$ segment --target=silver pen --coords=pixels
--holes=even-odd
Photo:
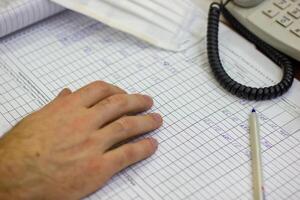
[[[253,194],[254,200],[261,200],[265,199],[264,196],[264,192],[263,177],[262,172],[263,172],[262,168],[261,149],[260,144],[260,140],[259,125],[256,111],[253,107],[253,109],[250,115],[250,135],[251,155],[252,162],[253,186]]]

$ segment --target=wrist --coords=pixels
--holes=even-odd
[[[39,177],[32,173],[34,170],[30,168],[29,162],[24,160],[23,156],[19,155],[16,150],[17,146],[12,144],[7,140],[9,139],[5,137],[0,139],[0,200],[13,199],[39,199],[35,197],[39,196],[33,191],[38,191],[36,187],[39,187]]]

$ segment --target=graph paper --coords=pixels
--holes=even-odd
[[[8,129],[28,113],[42,106],[53,99],[62,88],[69,87],[74,90],[94,80],[104,80],[124,88],[129,92],[147,94],[154,97],[155,105],[152,110],[161,113],[164,117],[164,127],[148,134],[160,141],[159,148],[154,156],[130,167],[115,176],[101,189],[87,198],[91,200],[116,199],[228,199],[252,199],[252,185],[248,123],[248,116],[253,106],[257,109],[261,124],[261,137],[264,175],[267,199],[300,199],[300,178],[299,155],[300,113],[299,94],[294,92],[300,89],[300,84],[296,81],[290,92],[284,96],[275,100],[258,103],[242,100],[230,95],[220,87],[212,75],[208,64],[204,40],[182,52],[175,53],[157,49],[130,36],[112,29],[100,23],[70,11],[66,11],[41,23],[1,40],[0,45],[1,102],[0,109],[1,124],[5,124]],[[274,84],[280,75],[280,70],[275,65],[253,50],[254,48],[230,31],[226,30],[222,34],[221,46],[222,58],[230,75],[246,84],[263,86]]]

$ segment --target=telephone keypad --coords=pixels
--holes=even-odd
[[[277,22],[283,26],[286,27],[290,26],[293,22],[291,18],[284,15],[280,17],[275,21]]]
[[[269,17],[272,18],[279,14],[279,11],[275,8],[270,8],[268,9],[263,11],[264,14]]]
[[[291,32],[295,34],[296,36],[300,37],[300,26],[298,27],[296,27],[292,29],[291,28]]]
[[[288,14],[294,17],[294,18],[299,19],[300,17],[300,8],[298,7],[296,7],[288,11]]]
[[[262,11],[262,13],[270,19],[273,19],[276,24],[283,26],[281,27],[287,28],[287,32],[288,31],[299,37],[299,27],[295,28],[294,26],[290,26],[295,23],[297,23],[296,24],[300,22],[300,0],[272,0],[269,5],[268,7],[264,7]]]
[[[290,1],[288,0],[277,0],[274,2],[274,6],[275,5],[281,9],[285,9],[291,5]]]
[[[256,6],[248,8],[239,7],[239,6],[232,3],[227,4],[230,11],[243,25],[260,38],[275,48],[285,53],[295,59],[300,61],[300,0],[265,0]]]

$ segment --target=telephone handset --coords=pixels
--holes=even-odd
[[[261,3],[263,0],[235,0],[233,1],[236,5],[240,5],[239,6],[247,8],[248,7],[252,7],[257,5]]]
[[[207,48],[208,60],[214,75],[219,83],[229,92],[239,97],[251,100],[265,100],[275,98],[285,93],[292,85],[294,77],[294,70],[290,58],[285,55],[288,55],[298,60],[300,59],[300,46],[297,28],[289,29],[284,29],[287,27],[293,27],[291,22],[287,21],[285,8],[289,7],[297,9],[300,5],[299,0],[228,0],[225,3],[217,3],[215,2],[211,4],[208,16],[207,37]],[[251,42],[274,62],[283,69],[283,76],[281,81],[277,85],[261,88],[254,88],[239,83],[234,80],[227,74],[222,65],[219,52],[218,43],[219,22],[221,13],[227,20],[231,26],[235,30]],[[298,15],[296,10],[288,10],[290,17],[294,16],[295,20]],[[278,11],[273,9],[273,5],[283,9],[280,13],[276,14]],[[274,18],[275,21],[267,21],[272,19],[273,14],[282,18]],[[294,23],[299,25],[299,17],[297,22]],[[278,25],[277,28],[272,26]]]

